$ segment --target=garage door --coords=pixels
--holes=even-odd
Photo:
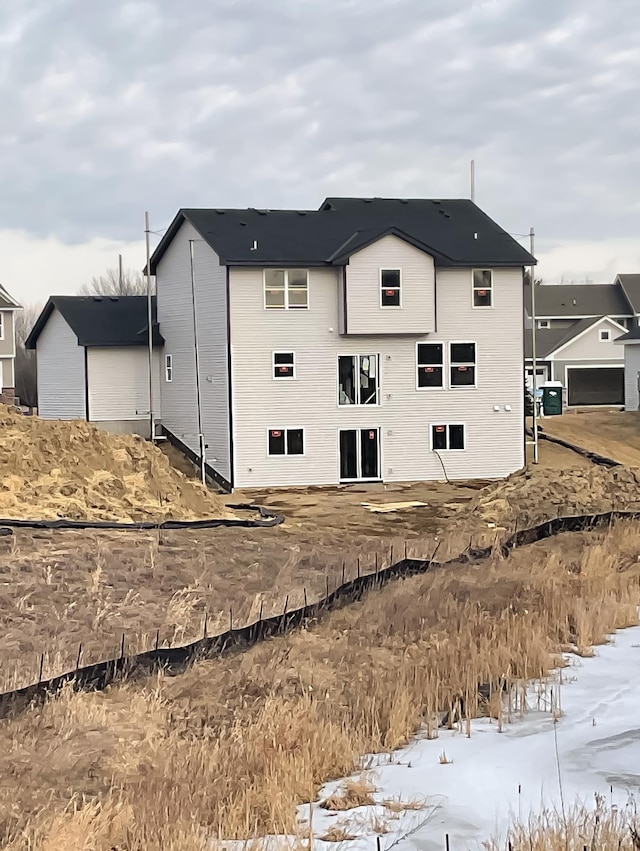
[[[568,406],[609,405],[624,405],[624,367],[607,367],[605,368],[567,368],[568,394]]]

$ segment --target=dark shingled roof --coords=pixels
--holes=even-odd
[[[616,279],[619,283],[634,312],[640,315],[640,274],[619,274]]]
[[[35,349],[38,338],[55,308],[59,311],[78,339],[79,346],[92,347],[139,346],[148,345],[147,327],[148,306],[146,296],[51,296],[35,324],[25,344],[28,349]],[[153,330],[153,344],[156,346],[164,344],[156,319],[156,301],[154,296],[152,302]]]
[[[578,285],[548,284],[536,285],[536,318],[553,317],[629,316],[634,314],[620,287],[616,284],[597,285],[593,284]],[[531,294],[530,287],[528,284],[525,289],[526,310],[531,311]]]
[[[536,329],[536,360],[543,360],[563,345],[569,342],[592,325],[596,324],[602,317],[585,318],[577,322],[569,329],[563,328]],[[531,332],[529,328],[525,333],[525,358],[532,359],[532,337]]]
[[[640,343],[640,327],[635,327],[629,331],[625,334],[615,339],[615,343]]]
[[[515,240],[469,200],[384,199],[380,198],[327,198],[318,210],[196,209],[180,209],[151,258],[151,273],[155,274],[157,265],[183,222],[189,221],[215,252],[223,265],[284,266],[314,266],[343,265],[351,254],[390,232],[433,255],[438,266],[522,266],[535,264],[535,259]]]

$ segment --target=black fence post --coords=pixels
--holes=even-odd
[[[203,638],[207,638],[208,617],[208,611],[205,611],[204,617],[203,630]]]
[[[229,631],[232,632],[233,630],[233,611],[232,607],[230,607],[229,618]]]
[[[357,560],[357,577],[359,580],[361,575],[360,562],[360,558],[358,555]]]
[[[327,573],[325,576],[326,584],[325,582],[326,588],[326,598],[330,597],[329,596],[329,578]]]
[[[284,607],[283,616],[286,616],[288,609],[289,595],[287,595],[285,601]]]
[[[450,851],[450,845],[449,834],[446,834],[445,837],[445,845],[446,851]]]
[[[262,622],[263,616],[263,599],[261,596],[259,613],[258,620],[260,622]]]
[[[38,683],[42,682],[43,673],[44,659],[44,653],[42,653],[40,657]]]
[[[125,633],[122,634],[121,643],[120,654],[120,658],[123,659],[125,654]]]
[[[345,583],[345,560],[343,559],[342,565],[341,584],[342,585],[346,584]]]
[[[155,648],[156,652],[159,648],[159,636],[160,632],[158,628],[156,631]]]
[[[377,578],[377,576],[379,571],[378,558],[378,553],[376,550],[375,555],[375,574]]]
[[[305,588],[303,588],[304,607],[307,608],[308,604],[307,597],[307,590],[305,586]]]
[[[78,671],[80,666],[81,657],[82,651],[82,643],[80,643],[78,649],[76,664],[76,671]]]
[[[404,559],[406,562],[407,558],[407,542],[405,538],[404,545]]]

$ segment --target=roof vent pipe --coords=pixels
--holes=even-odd
[[[251,251],[256,251],[258,248],[258,244],[257,240],[254,240],[251,247]]]

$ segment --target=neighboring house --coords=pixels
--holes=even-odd
[[[632,411],[640,410],[640,327],[636,326],[615,341],[624,347],[625,379],[625,393],[624,400],[625,410]]]
[[[0,284],[0,401],[10,405],[14,403],[15,393],[15,361],[16,351],[15,328],[15,314],[21,307]]]
[[[564,404],[570,407],[624,404],[624,358],[621,348],[614,341],[633,326],[640,301],[640,285],[635,289],[633,301],[618,279],[640,276],[618,276],[614,284],[602,285],[589,284],[579,285],[538,284],[535,289],[537,385],[549,380],[560,381],[564,388]],[[528,317],[525,339],[525,372],[528,384],[532,383],[531,291],[528,285],[525,289]]]
[[[47,302],[26,342],[27,349],[36,349],[38,388],[38,414],[45,419],[84,419],[111,431],[150,435],[149,393],[149,377],[147,299],[143,296],[52,296]],[[154,412],[159,420],[159,372],[161,359],[157,349],[163,342],[155,318],[155,299],[153,300],[153,343],[156,348],[154,370]]]
[[[225,487],[333,485],[340,482],[499,478],[524,466],[523,305],[523,267],[535,262],[528,252],[469,200],[328,199],[315,211],[278,210],[180,209],[150,260],[156,279],[158,318],[165,342],[162,388],[162,429]]]

